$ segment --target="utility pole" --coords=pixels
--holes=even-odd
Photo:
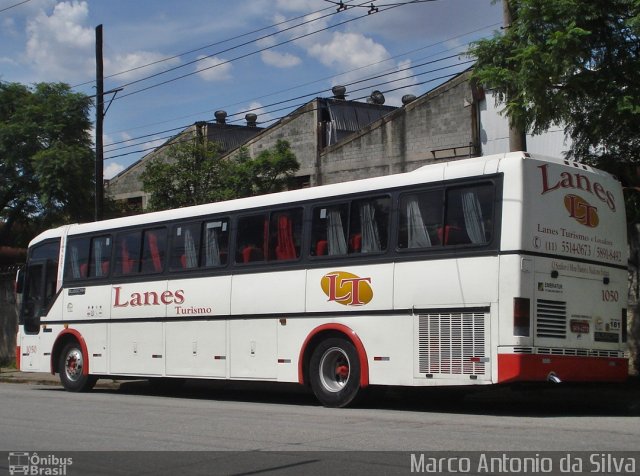
[[[510,152],[521,151],[526,151],[526,131],[514,123],[513,119],[509,116],[509,144]],[[509,0],[502,0],[503,10],[503,20],[504,28],[507,29],[511,26],[512,20],[512,12],[509,4]]]
[[[95,30],[96,34],[96,120],[95,145],[96,149],[95,170],[95,213],[94,215],[95,221],[101,220],[103,215],[103,198],[104,194],[103,165],[104,156],[103,151],[103,130],[104,108],[104,87],[103,68],[102,39],[102,25],[98,25]]]

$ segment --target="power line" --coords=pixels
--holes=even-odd
[[[239,44],[216,52],[174,67],[122,84],[117,88],[124,88],[194,64],[224,53],[249,45],[256,42],[305,25],[338,14],[334,12],[332,13],[308,20],[270,34],[261,36]],[[162,85],[224,64],[261,52],[298,39],[294,38],[293,40],[269,46],[255,52],[245,55],[201,69],[191,73],[181,76],[120,96],[118,99]],[[221,44],[261,31],[265,30],[306,17],[327,10],[326,8],[290,19],[247,33],[209,45],[192,50],[186,54],[210,47],[217,44]],[[139,67],[149,66],[165,60],[173,59],[182,55],[175,55],[172,57]],[[87,84],[93,81],[89,81],[81,84]],[[304,35],[298,38],[301,38],[309,35]],[[89,97],[93,98],[95,95]]]
[[[353,81],[344,85],[350,86],[377,79],[381,77],[388,76],[421,67],[458,57],[458,54],[454,54],[445,57],[430,61],[395,70],[389,70],[380,74],[362,79]],[[273,106],[278,105],[318,95],[326,92],[330,90],[325,88],[298,96],[269,104],[261,106],[260,108],[252,108],[236,113],[230,115],[229,117],[237,116],[263,108],[267,108]],[[130,142],[134,140],[151,137],[156,135],[174,131],[180,129],[184,129],[190,126],[190,124],[173,128],[158,132],[140,136],[120,141],[114,142],[104,147],[109,147],[123,143]],[[432,72],[438,71],[441,69],[437,69],[406,77],[408,78],[420,76]],[[111,152],[134,146],[140,144],[138,143],[114,149],[108,150]]]
[[[291,87],[227,105],[220,106],[220,109],[226,109],[230,107],[276,95],[285,92],[287,92],[313,84],[338,77],[387,62],[403,56],[409,55],[432,47],[498,26],[503,24],[499,22],[489,25],[427,45],[404,52],[399,53],[393,56],[383,60],[349,70],[341,72]],[[155,122],[121,130],[111,131],[108,134],[113,134],[163,124],[177,120],[209,113],[210,109],[207,110],[172,118],[162,121]],[[461,48],[467,47],[469,43],[468,43],[417,59],[417,61],[423,60],[434,56]],[[127,142],[131,139],[121,141],[113,143],[110,145]],[[155,134],[148,134],[150,136]]]
[[[168,57],[106,76],[105,78],[110,78],[151,66],[215,46],[222,44],[273,28],[294,21],[331,9],[331,7],[328,7],[291,18],[245,33]],[[229,48],[168,69],[124,84],[118,87],[126,87],[190,65],[206,59],[261,40],[322,19],[333,15],[340,12],[336,12],[315,18],[261,37],[255,38],[249,41]],[[410,0],[408,1],[382,5],[377,5],[392,8],[404,5],[438,1],[436,0]],[[345,10],[349,8],[362,7],[371,9],[373,3],[369,1],[359,4],[349,4],[355,0],[346,0]],[[96,81],[90,80],[71,87],[77,87],[95,82]],[[272,47],[279,46],[274,44]]]
[[[32,0],[25,0],[10,6],[0,9],[0,13],[21,5],[27,3]]]
[[[426,80],[412,85],[400,87],[382,91],[383,94],[406,88],[407,87],[422,85],[445,79],[449,79],[461,73],[457,72]],[[126,156],[144,152],[152,151],[158,149],[158,147],[149,147],[144,149],[120,154],[104,158],[104,160],[108,160]],[[184,139],[180,139],[173,142],[175,144],[185,143],[194,139],[191,137],[185,137]],[[275,118],[265,122],[272,122],[280,120],[284,117]],[[368,96],[364,96],[356,99],[364,99]],[[278,110],[290,109],[287,107]],[[169,139],[177,136],[171,136],[166,139]],[[312,111],[304,111],[304,113],[310,112]],[[301,111],[298,115],[303,113]],[[276,112],[277,110],[270,112]]]
[[[357,89],[351,91],[352,93],[384,85],[407,80],[453,67],[473,63],[473,59],[468,61],[443,67],[402,78],[395,79],[379,83],[378,84]],[[381,92],[392,92],[401,89],[423,85],[442,79],[449,78],[461,72],[455,72],[450,74],[431,79],[417,83],[402,86]],[[105,157],[105,160],[131,155],[157,149],[159,147],[150,147],[129,152]],[[297,99],[301,99],[318,93],[312,93],[310,94],[271,104],[265,107],[281,104],[285,102],[290,102]],[[269,111],[267,113],[277,112],[304,105],[304,103],[291,106],[288,106]],[[244,114],[255,109],[249,109],[229,116],[229,117]],[[124,149],[141,144],[136,144],[112,150],[112,151]],[[158,138],[157,140],[170,139],[176,135]],[[271,122],[282,118],[277,118],[265,122]],[[366,98],[367,96],[354,99],[356,100]],[[356,83],[369,80],[358,80]],[[181,128],[184,129],[192,124]]]
[[[226,43],[285,24],[332,8],[333,7],[329,7],[278,22],[271,25],[267,26],[229,38],[212,43],[180,53],[142,65],[105,76],[105,79],[116,77],[128,73],[149,67],[164,62],[184,56],[222,44]],[[95,83],[95,79],[72,86],[73,88],[93,83]],[[154,76],[151,75],[146,78],[142,78],[141,80],[152,78]],[[229,50],[227,50],[213,54],[220,54]],[[244,45],[247,43],[233,47],[236,48]],[[134,83],[129,83],[122,86],[123,87]],[[170,69],[163,72],[168,72],[173,69]],[[187,66],[189,63],[181,66]],[[252,40],[252,42],[258,40]]]
[[[259,49],[213,65],[163,81],[120,96],[113,100],[120,100],[126,97],[136,94],[188,77],[216,67],[242,59],[276,47],[281,46],[318,33],[370,16],[368,15],[361,15],[318,30],[301,35],[264,48]],[[386,8],[382,12],[404,5],[415,3],[420,3],[424,1],[436,1],[434,0],[414,0]],[[248,43],[258,41],[256,40]]]
[[[299,27],[322,19],[337,14],[335,13],[331,13],[326,15],[306,21],[288,28],[281,30],[277,32],[262,36],[211,54],[202,57],[174,67],[165,70],[121,85],[122,88],[145,81],[176,70],[180,69],[216,56],[251,44],[256,42]],[[211,68],[211,66],[189,74],[190,75]],[[278,45],[266,47],[258,52],[278,46]],[[213,67],[218,66],[227,62],[214,65]],[[226,61],[231,63],[232,60]],[[175,79],[180,79],[180,77]]]

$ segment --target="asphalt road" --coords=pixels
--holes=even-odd
[[[640,387],[604,389],[599,387],[494,389],[475,394],[409,389],[377,390],[356,408],[330,409],[319,406],[312,396],[296,386],[263,384],[190,382],[181,390],[163,394],[155,392],[144,382],[126,382],[117,389],[97,389],[85,394],[68,393],[55,386],[0,384],[0,451],[68,452],[73,451],[200,451],[287,452],[323,451],[328,456],[344,451],[600,451],[637,451],[640,447]],[[311,469],[314,458],[291,462],[289,457],[275,461],[273,466],[296,475]],[[382,457],[376,467],[384,470],[393,457]],[[253,474],[260,472],[252,467],[234,474]],[[400,464],[408,471],[406,459],[400,458]],[[207,456],[197,453],[194,461]]]

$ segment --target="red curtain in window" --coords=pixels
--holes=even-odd
[[[294,259],[297,257],[293,236],[292,223],[290,217],[286,215],[281,215],[278,219],[277,241],[276,252],[276,256],[278,260],[283,260]]]
[[[158,241],[157,236],[155,232],[147,232],[148,239],[150,252],[153,265],[155,272],[162,272],[162,263],[160,254],[158,246]]]

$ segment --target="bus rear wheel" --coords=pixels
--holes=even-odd
[[[314,350],[310,360],[310,381],[311,387],[316,397],[325,407],[344,407],[354,402],[360,391],[360,382],[361,366],[355,346],[345,338],[330,338],[321,342]]]
[[[67,391],[76,392],[85,392],[91,390],[94,386],[97,380],[95,376],[84,374],[83,372],[85,364],[85,357],[80,346],[77,342],[71,342],[64,347],[60,357],[58,369],[60,375],[60,379],[63,386]]]

